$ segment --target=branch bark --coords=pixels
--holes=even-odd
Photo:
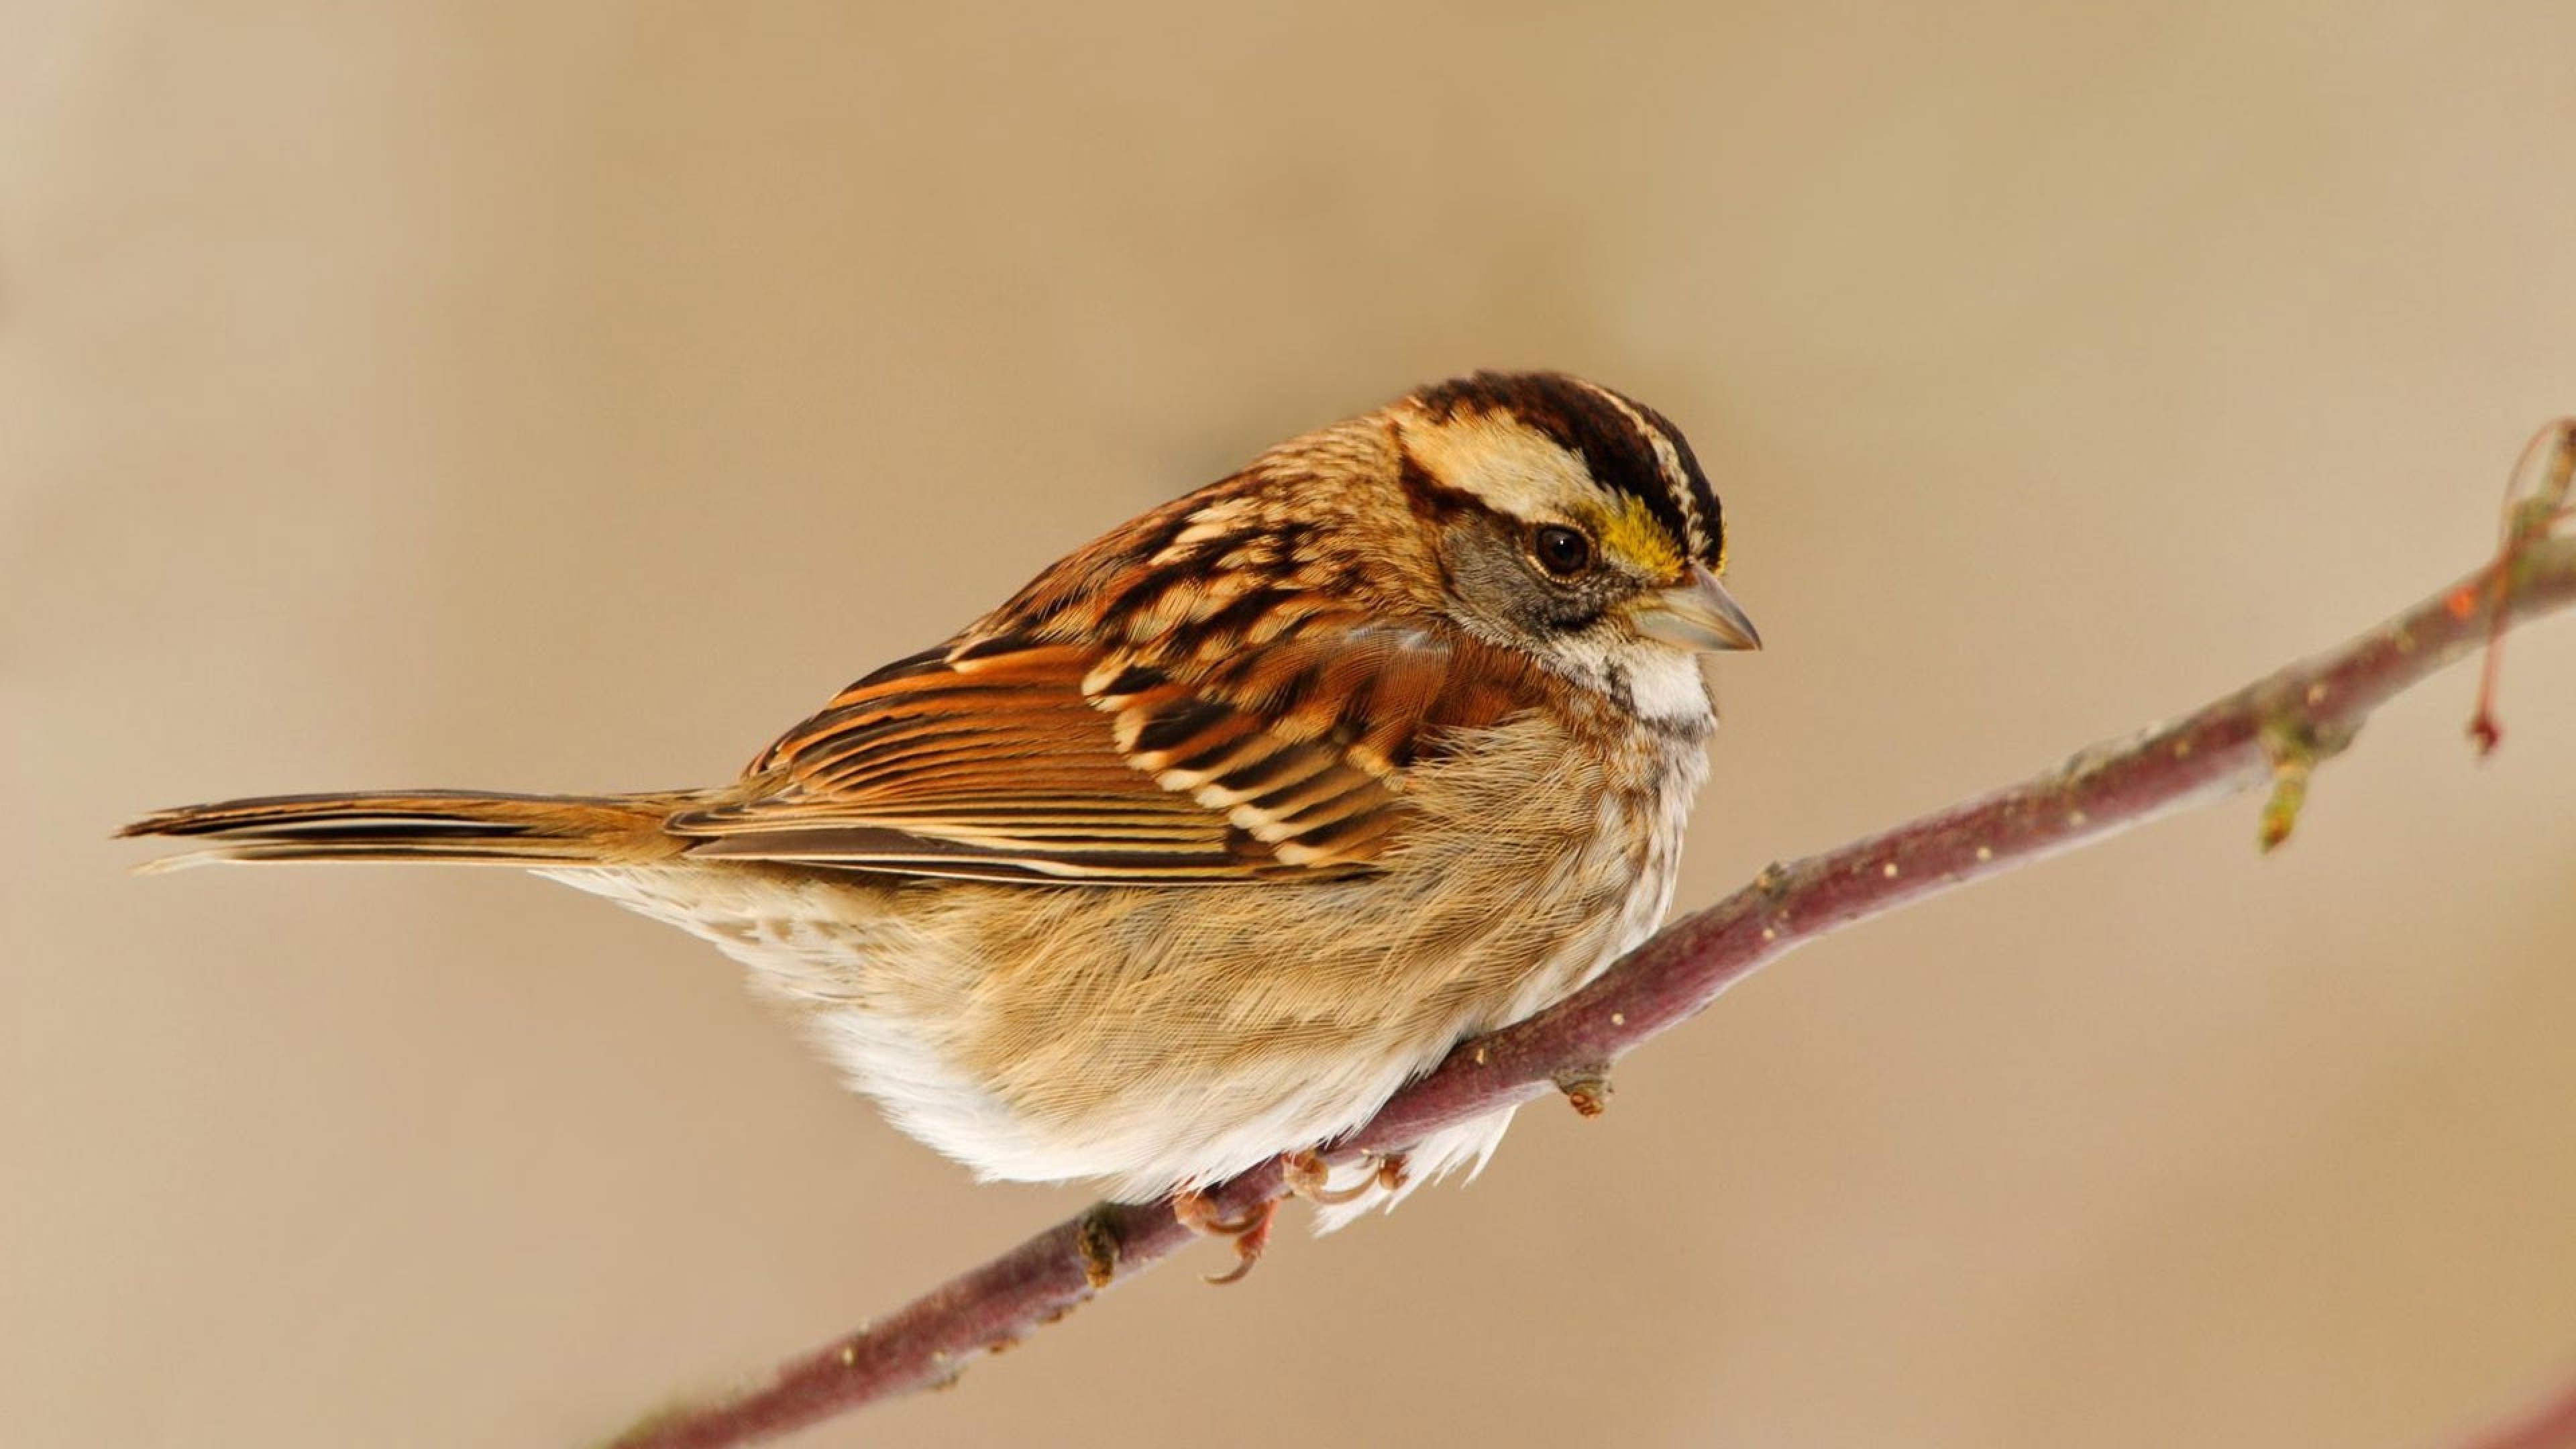
[[[2576,423],[2554,429],[2549,473],[2532,496],[2509,508],[2505,543],[2492,563],[2337,648],[2291,665],[2184,716],[2091,748],[2024,782],[1822,854],[1774,866],[1724,900],[1672,923],[1575,996],[1526,1021],[1460,1046],[1327,1158],[1403,1149],[1435,1130],[1546,1094],[1562,1072],[1597,1069],[1698,1012],[1759,967],[1845,926],[2107,837],[2175,809],[2271,782],[2260,838],[2267,850],[2288,837],[2313,768],[2343,750],[2377,706],[2519,625],[2576,602],[2576,539],[2547,536],[2568,509],[2568,469],[2576,466]],[[614,1440],[615,1449],[717,1449],[773,1436],[879,1400],[950,1382],[971,1359],[1010,1343],[1194,1240],[1165,1204],[1102,1204],[949,1281],[891,1315],[778,1368],[768,1380],[714,1403],[665,1411]],[[1208,1194],[1219,1214],[1233,1216],[1284,1194],[1282,1165],[1276,1160]]]

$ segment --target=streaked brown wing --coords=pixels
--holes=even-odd
[[[1498,651],[1418,630],[1375,628],[1347,619],[1308,617],[1295,634],[1215,660],[1009,637],[975,638],[899,663],[856,683],[754,761],[742,800],[675,816],[669,828],[698,840],[689,853],[942,876],[1025,881],[1225,882],[1344,874],[1369,869],[1401,830],[1404,769],[1447,728],[1493,722],[1525,704],[1527,675]]]

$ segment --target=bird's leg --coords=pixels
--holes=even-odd
[[[1230,1239],[1238,1260],[1236,1266],[1223,1274],[1203,1275],[1205,1281],[1218,1286],[1238,1282],[1249,1273],[1266,1248],[1278,1204],[1276,1199],[1266,1200],[1233,1217],[1220,1216],[1204,1195],[1194,1190],[1184,1190],[1174,1194],[1170,1202],[1176,1219],[1185,1227],[1204,1236],[1216,1236]]]

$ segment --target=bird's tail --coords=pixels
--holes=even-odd
[[[631,865],[673,858],[688,842],[665,831],[664,821],[695,797],[685,792],[612,796],[522,795],[457,791],[310,794],[253,798],[163,810],[123,828],[120,837],[171,837],[205,841],[205,847],[152,862],[145,869],[159,870],[217,861],[388,861],[499,864],[542,867]]]

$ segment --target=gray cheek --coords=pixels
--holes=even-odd
[[[1454,540],[1448,558],[1452,588],[1464,609],[1474,621],[1533,645],[1586,629],[1598,621],[1609,600],[1604,580],[1566,588],[1539,578],[1507,541],[1485,536]]]

